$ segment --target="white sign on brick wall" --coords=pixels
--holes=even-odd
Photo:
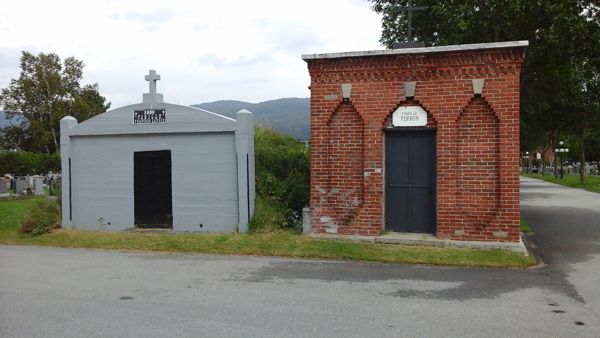
[[[418,106],[401,106],[393,113],[392,118],[392,125],[395,127],[418,126],[427,126],[427,113],[422,107]]]

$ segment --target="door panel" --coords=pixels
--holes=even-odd
[[[435,130],[420,131],[386,132],[385,153],[385,212],[386,230],[400,232],[434,233],[436,220],[436,172]]]
[[[172,228],[172,187],[171,164],[171,151],[160,151],[138,152],[134,153],[134,172],[135,226],[142,228]]]

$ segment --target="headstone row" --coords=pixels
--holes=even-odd
[[[51,192],[56,189],[56,188],[60,182],[60,175],[50,173],[45,176],[33,175],[35,176],[18,176],[14,177],[8,174],[0,178],[0,197],[5,197],[13,194],[20,195],[44,195],[45,193],[44,187],[48,186]]]

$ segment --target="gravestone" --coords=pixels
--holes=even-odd
[[[28,177],[26,176],[18,176],[16,177],[15,178],[15,193],[19,195],[25,194],[24,193],[29,186],[28,181]]]
[[[43,177],[38,176],[34,176],[36,177],[33,177],[33,182],[34,194],[37,195],[43,195],[44,193],[43,185],[44,187],[43,181]]]
[[[3,194],[8,193],[9,189],[9,180],[8,180],[4,178],[0,178],[0,194]]]

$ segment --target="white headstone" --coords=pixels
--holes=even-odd
[[[23,194],[29,185],[28,184],[28,177],[26,176],[18,176],[20,177],[15,177],[15,186],[16,194],[20,195]]]
[[[42,195],[44,194],[43,183],[43,178],[41,177],[34,177],[33,182],[34,180],[34,186],[33,184],[35,196],[36,195]]]

